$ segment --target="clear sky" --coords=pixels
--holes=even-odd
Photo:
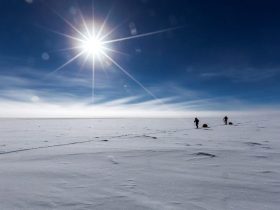
[[[280,2],[276,0],[203,0],[94,0],[1,0],[0,5],[0,104],[1,108],[0,116],[25,116],[32,115],[32,110],[37,110],[36,115],[49,113],[54,116],[64,110],[65,114],[87,110],[82,116],[95,111],[92,107],[98,107],[99,113],[107,113],[102,107],[115,107],[112,112],[129,111],[130,115],[134,110],[151,111],[169,110],[169,113],[188,111],[217,111],[230,110],[234,111],[256,109],[278,109],[280,101],[280,69]],[[106,19],[106,23],[102,34],[112,31],[105,41],[127,37],[131,38],[121,41],[116,41],[105,45],[112,50],[105,51],[109,58],[103,55],[96,59],[94,71],[94,104],[92,100],[93,89],[92,78],[92,58],[85,60],[87,53],[83,54],[65,66],[63,65],[78,54],[80,49],[69,49],[77,47],[73,38],[83,39],[79,31],[85,34],[85,21],[87,26],[92,25],[93,16],[97,32]],[[161,30],[163,32],[141,37],[144,34]]]

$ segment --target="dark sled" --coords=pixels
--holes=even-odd
[[[204,128],[208,128],[210,127],[206,124],[203,124],[202,127]]]

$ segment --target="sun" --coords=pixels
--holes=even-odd
[[[101,40],[94,36],[92,36],[87,38],[80,43],[80,46],[81,50],[90,56],[99,56],[104,53],[105,49],[105,45],[104,44]]]
[[[137,84],[147,93],[153,98],[158,100],[158,98],[139,81],[135,78],[110,55],[116,53],[122,55],[126,54],[117,50],[112,48],[111,44],[128,40],[137,39],[166,32],[177,29],[183,28],[179,26],[178,27],[168,28],[151,32],[133,35],[130,35],[126,37],[114,38],[110,38],[119,27],[120,25],[114,27],[108,31],[105,31],[107,22],[111,13],[110,11],[104,21],[98,28],[93,15],[90,21],[86,21],[83,15],[80,14],[81,19],[81,23],[78,28],[72,23],[57,13],[56,14],[71,28],[75,35],[67,34],[61,32],[50,30],[59,35],[61,35],[71,40],[72,42],[72,47],[63,49],[60,50],[67,50],[65,51],[73,50],[77,51],[76,55],[67,60],[66,62],[50,73],[51,74],[56,72],[68,65],[80,57],[84,57],[84,61],[81,66],[83,66],[87,60],[91,61],[92,81],[92,103],[94,100],[95,73],[95,71],[97,66],[96,61],[100,62],[102,67],[104,68],[103,62],[106,61],[116,67],[122,72],[129,78]]]

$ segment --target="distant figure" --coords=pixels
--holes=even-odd
[[[228,117],[226,115],[223,119],[226,126],[228,123]]]
[[[198,129],[199,123],[199,119],[196,117],[194,121],[195,124],[197,129]]]

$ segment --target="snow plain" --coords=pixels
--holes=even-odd
[[[157,210],[174,209],[193,210],[278,210],[280,206],[280,126],[278,117],[261,116],[233,117],[234,126],[224,126],[220,118],[202,118],[200,122],[206,122],[210,125],[210,129],[194,129],[193,119],[189,118],[181,119],[0,119],[0,209],[60,209],[133,210]]]

